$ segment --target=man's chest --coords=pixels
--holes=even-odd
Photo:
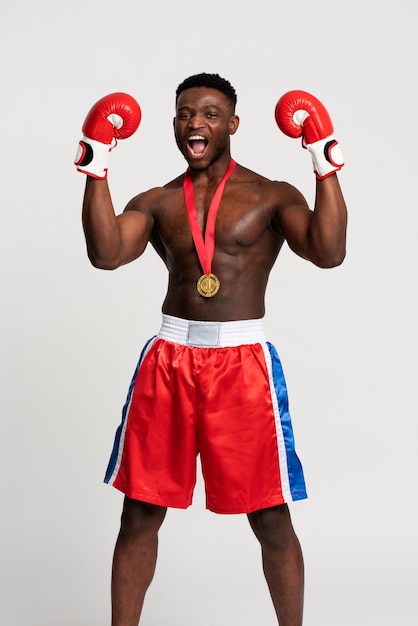
[[[175,198],[171,197],[171,202],[160,207],[155,216],[156,229],[163,244],[170,248],[189,248],[194,246],[194,238],[203,236],[203,240],[210,236],[212,231],[217,246],[250,246],[257,242],[271,226],[273,211],[270,205],[262,202],[256,197],[234,198],[225,194],[215,212],[208,202],[196,202],[194,214],[187,210],[183,194],[176,194]]]

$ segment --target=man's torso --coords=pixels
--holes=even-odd
[[[273,182],[237,165],[236,173],[227,181],[217,215],[215,227],[215,248],[211,271],[220,279],[220,289],[215,296],[206,299],[197,292],[196,284],[203,271],[199,261],[186,210],[183,188],[183,175],[158,190],[153,190],[152,210],[154,225],[151,241],[154,247],[165,263],[169,272],[169,285],[163,308],[163,313],[188,319],[215,321],[226,321],[264,317],[264,296],[270,271],[284,242],[284,236],[279,232],[277,216],[280,205],[280,192],[282,183]],[[209,206],[216,188],[194,186],[194,194],[199,225],[204,235]]]

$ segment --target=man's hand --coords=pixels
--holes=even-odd
[[[333,136],[333,124],[325,107],[318,99],[306,92],[295,89],[284,94],[276,104],[275,113],[276,122],[283,133],[293,138],[302,137],[302,144],[311,154],[315,175],[320,179],[326,178],[343,167],[344,162],[339,145]]]
[[[77,167],[77,170],[94,178],[103,179],[107,178],[107,160],[109,151],[116,146],[117,140],[129,137],[137,130],[141,120],[141,110],[136,100],[128,94],[119,92],[107,95],[93,105],[86,118],[82,127],[83,137],[79,144],[74,162]]]

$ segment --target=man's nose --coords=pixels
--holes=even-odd
[[[189,121],[189,125],[193,128],[195,129],[204,126],[204,118],[202,115],[196,114],[191,117]]]

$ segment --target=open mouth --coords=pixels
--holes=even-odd
[[[193,156],[198,157],[202,156],[204,153],[208,143],[207,139],[199,135],[195,135],[188,138],[188,145],[189,149]]]

